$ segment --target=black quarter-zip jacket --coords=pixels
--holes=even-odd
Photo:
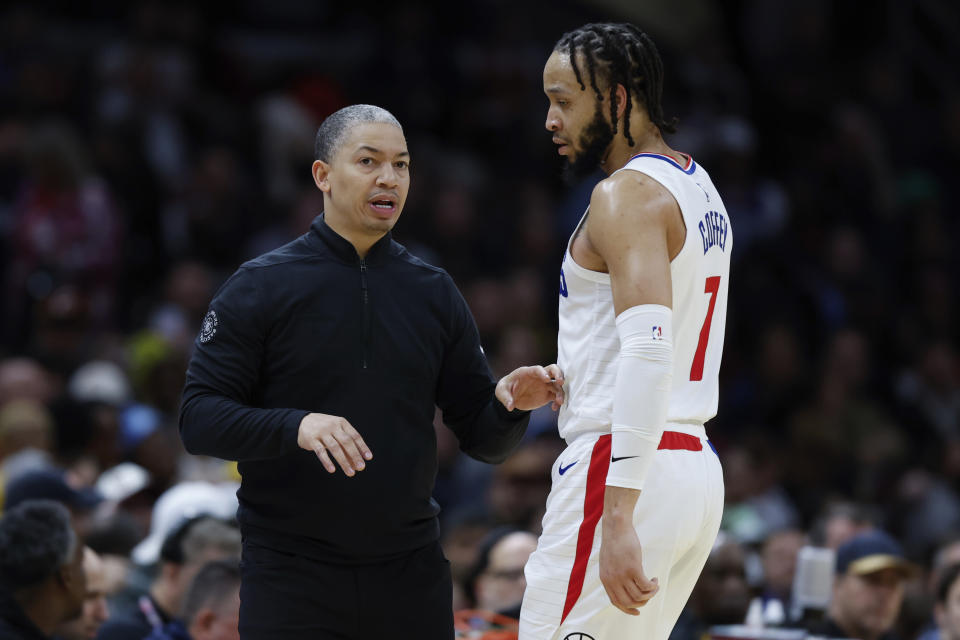
[[[495,385],[470,310],[448,274],[413,257],[387,234],[361,260],[351,243],[332,230],[320,215],[305,235],[282,247],[246,263],[222,286],[212,301],[188,368],[180,415],[180,433],[188,452],[240,461],[239,518],[245,537],[254,543],[330,562],[365,563],[400,555],[438,539],[438,506],[431,496],[437,469],[437,451],[433,420],[436,405],[468,455],[486,462],[501,462],[523,436],[529,412],[508,412],[494,396]],[[313,452],[300,449],[296,443],[300,420],[310,412],[344,417],[356,428],[373,453],[373,459],[351,479],[341,471],[327,473]]]

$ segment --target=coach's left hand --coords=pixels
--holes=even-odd
[[[558,410],[564,401],[563,382],[563,373],[555,363],[546,367],[540,366],[532,366],[520,367],[502,378],[498,383],[496,389],[496,398],[509,410],[533,410],[551,401],[553,410]]]

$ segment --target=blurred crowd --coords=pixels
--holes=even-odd
[[[183,616],[184,596],[204,562],[237,559],[240,535],[226,525],[195,528],[197,520],[229,521],[236,506],[236,465],[185,455],[176,432],[178,401],[195,335],[214,291],[240,263],[302,234],[323,204],[309,174],[315,129],[325,116],[343,105],[368,101],[391,110],[404,126],[412,157],[411,194],[394,236],[415,254],[450,271],[471,305],[495,374],[555,359],[557,274],[564,246],[597,179],[565,186],[544,123],[541,67],[560,34],[585,22],[626,19],[649,29],[665,58],[665,113],[680,118],[671,146],[689,153],[711,173],[737,230],[718,416],[706,426],[724,464],[727,499],[721,540],[684,617],[691,625],[743,622],[757,597],[768,624],[787,621],[798,549],[810,543],[835,549],[864,531],[887,530],[916,569],[906,584],[896,632],[905,640],[930,630],[939,574],[960,555],[960,261],[956,171],[960,164],[960,84],[954,70],[958,49],[915,3],[892,0],[876,11],[836,0],[685,1],[682,6],[705,18],[673,31],[646,26],[638,7],[566,1],[550,5],[484,0],[467,4],[398,3],[373,17],[335,2],[241,2],[225,13],[193,3],[143,0],[130,3],[12,3],[0,9],[0,477],[7,511],[48,498],[66,506],[92,574],[90,625],[73,638],[106,633],[138,615],[150,633]],[[490,468],[460,455],[454,435],[437,422],[440,469],[436,488],[444,546],[455,573],[457,606],[514,613],[523,589],[522,565],[533,546],[558,452],[554,413],[536,411],[523,444],[505,464]],[[209,624],[229,615],[232,573],[215,565],[199,586],[216,592]],[[907,43],[925,38],[932,58],[909,54]],[[193,637],[219,637],[200,624]],[[160,618],[143,614],[145,596]]]

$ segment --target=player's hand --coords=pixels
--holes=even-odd
[[[331,458],[335,459],[347,476],[352,477],[356,472],[365,469],[365,460],[372,460],[372,453],[360,435],[348,421],[341,417],[317,413],[311,413],[304,417],[299,426],[297,445],[303,449],[314,452],[329,473],[334,473],[336,469]]]
[[[509,410],[519,409],[524,410],[530,410],[538,408],[551,401],[553,410],[558,410],[564,401],[563,382],[563,373],[555,363],[546,367],[540,366],[520,367],[502,378],[497,384],[495,393],[499,401]]]
[[[612,604],[622,611],[630,615],[639,615],[639,608],[644,606],[657,593],[659,586],[657,578],[648,579],[643,571],[641,546],[631,522],[627,522],[619,525],[604,518],[603,523],[599,573],[602,584]]]

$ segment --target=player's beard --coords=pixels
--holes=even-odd
[[[595,171],[600,165],[607,153],[614,136],[614,132],[611,126],[604,117],[599,104],[596,109],[594,118],[587,126],[581,135],[576,146],[577,150],[575,159],[570,160],[564,165],[563,178],[569,184],[575,184]]]

